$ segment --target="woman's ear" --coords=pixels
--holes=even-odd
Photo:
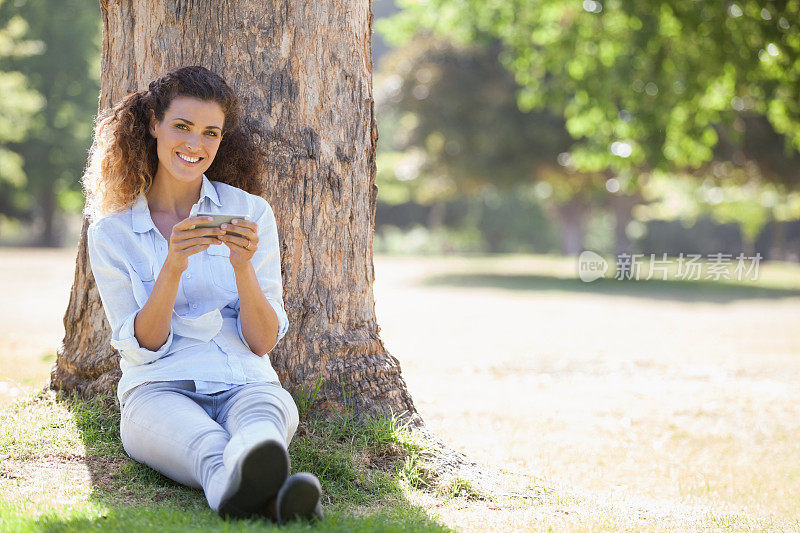
[[[154,115],[154,114],[151,109],[150,113],[149,130],[150,133],[153,138],[157,138],[155,126],[156,126],[156,121]]]

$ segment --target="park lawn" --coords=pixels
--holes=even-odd
[[[357,423],[346,412],[326,421],[309,416],[300,396],[301,426],[290,447],[293,471],[314,471],[323,483],[325,519],[312,525],[301,521],[281,527],[280,531],[336,531],[349,532],[452,531],[448,524],[455,514],[462,515],[457,529],[487,531],[565,528],[581,530],[632,529],[670,531],[691,527],[696,529],[763,530],[781,526],[777,522],[752,519],[745,515],[675,513],[655,514],[648,510],[609,505],[542,481],[520,486],[519,479],[486,491],[457,476],[439,477],[428,459],[433,449],[395,418],[376,418]],[[79,400],[76,395],[47,390],[20,399],[0,413],[0,530],[5,531],[268,531],[279,527],[263,519],[224,520],[208,507],[202,491],[185,487],[126,457],[119,438],[119,414],[104,411],[101,402]],[[508,480],[514,477],[502,473],[488,477]]]
[[[119,414],[104,411],[101,404],[53,391],[44,391],[15,402],[0,413],[0,531],[76,531],[114,529],[132,531],[260,531],[278,527],[264,519],[232,520],[228,524],[209,508],[202,491],[183,486],[128,458],[121,445],[119,433]],[[345,414],[328,421],[306,417],[290,448],[293,470],[317,472],[323,485],[326,517],[314,530],[327,531],[447,531],[421,508],[408,502],[403,492],[426,482],[419,455],[425,452],[395,418],[379,418],[357,424]],[[469,497],[462,483],[454,486],[446,498],[459,498],[459,490]],[[308,530],[308,524],[299,522],[281,531]],[[382,468],[371,468],[370,463],[380,464]]]
[[[408,387],[429,429],[493,473],[502,474],[497,494],[455,479],[426,485],[425,468],[410,448],[368,440],[351,424],[343,429],[306,420],[290,448],[295,466],[304,465],[323,479],[327,517],[318,530],[374,531],[444,529],[477,531],[564,530],[783,530],[800,527],[800,464],[799,392],[800,267],[768,262],[755,282],[618,281],[607,279],[586,284],[576,280],[575,259],[555,256],[510,255],[494,257],[376,257],[376,310],[386,348],[401,360]],[[202,493],[176,484],[127,458],[118,441],[118,418],[90,414],[93,408],[49,392],[37,398],[63,333],[61,322],[73,273],[74,251],[0,250],[0,279],[5,296],[20,305],[0,309],[0,381],[17,387],[16,395],[0,394],[0,530],[83,530],[91,526],[136,529],[225,529],[226,525],[208,508]],[[243,520],[230,525],[229,530],[270,528]],[[392,449],[389,459],[368,460],[379,449]],[[373,442],[357,450],[355,442]]]

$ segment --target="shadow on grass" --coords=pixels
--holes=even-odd
[[[129,458],[122,447],[119,431],[120,413],[113,406],[113,398],[99,397],[92,400],[82,400],[74,393],[42,391],[27,405],[18,409],[37,409],[36,403],[49,394],[68,411],[85,447],[85,462],[91,478],[92,492],[87,501],[66,511],[51,511],[37,517],[12,509],[0,499],[0,515],[11,516],[5,524],[21,531],[84,531],[88,530],[153,531],[381,531],[450,531],[429,517],[423,508],[410,504],[400,485],[408,448],[399,432],[402,428],[393,420],[381,420],[358,423],[348,419],[330,420],[304,419],[289,448],[293,471],[311,471],[319,477],[323,487],[324,520],[312,525],[302,521],[279,527],[267,519],[224,520],[209,507],[202,490],[186,487]],[[29,418],[42,421],[41,431],[57,431],[68,424],[32,414]]]
[[[503,289],[516,292],[525,291],[540,291],[568,292],[690,302],[728,303],[741,300],[795,298],[800,296],[800,289],[784,289],[745,284],[746,282],[675,280],[620,280],[604,278],[589,282],[584,282],[577,278],[562,278],[554,276],[502,274],[459,273],[426,276],[420,280],[419,285],[431,287],[487,288]]]

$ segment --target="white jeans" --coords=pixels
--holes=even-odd
[[[231,469],[240,455],[256,444],[270,438],[289,444],[297,429],[299,421],[297,408],[291,394],[276,383],[260,382],[236,386],[230,390],[208,395],[196,393],[193,380],[149,382],[136,387],[127,398],[121,409],[121,439],[126,453],[133,459],[186,486],[203,489],[210,507],[217,511]]]

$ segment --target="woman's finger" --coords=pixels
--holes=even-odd
[[[222,236],[222,241],[230,243],[243,248],[247,248],[251,241],[245,238],[229,234],[225,234],[227,235]],[[256,243],[254,241],[253,244],[250,244],[249,251],[253,251],[256,247]]]
[[[195,254],[206,249],[211,245],[207,244],[203,244],[201,245],[197,245],[188,247],[178,252],[182,255],[186,255],[186,256]]]
[[[256,232],[255,223],[247,221],[242,221],[238,224],[222,224],[221,228],[229,233],[235,233],[251,241],[256,242],[259,240]],[[247,226],[243,225],[245,223],[249,224]]]
[[[176,237],[182,240],[187,239],[194,237],[211,236],[215,236],[220,235],[225,233],[225,230],[215,227],[201,227],[195,229],[179,231],[175,232]]]
[[[247,220],[241,219],[233,219],[231,222],[235,225],[249,228],[253,231],[257,231],[257,225],[255,222]]]
[[[210,245],[215,244],[220,244],[223,242],[221,240],[215,237],[197,237],[188,239],[173,241],[173,245],[175,249],[179,251],[184,250],[193,246],[206,244]]]
[[[193,216],[182,220],[173,226],[173,230],[177,229],[178,230],[182,231],[191,229],[198,224],[211,221],[214,217],[206,216]]]

